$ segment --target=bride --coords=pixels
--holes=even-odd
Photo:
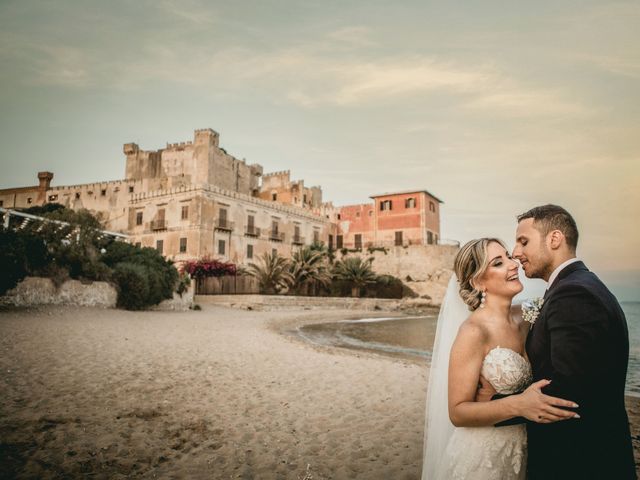
[[[526,357],[524,346],[530,323],[513,321],[510,314],[512,298],[524,288],[518,278],[518,265],[510,256],[503,242],[494,238],[482,238],[466,243],[457,254],[454,264],[455,275],[451,279],[439,316],[430,372],[425,433],[425,449],[422,480],[459,479],[526,479],[527,440],[525,424],[494,427],[498,423],[516,417],[546,423],[575,418],[577,414],[559,407],[577,407],[573,402],[544,395],[540,390],[550,382],[544,380],[531,384],[531,367]],[[509,396],[489,402],[476,401],[476,394],[481,377],[490,383],[497,393]]]

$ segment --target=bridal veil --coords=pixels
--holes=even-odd
[[[443,456],[448,442],[455,428],[449,419],[448,408],[448,371],[450,351],[460,326],[470,316],[470,311],[459,295],[459,285],[455,273],[451,278],[439,313],[433,350],[432,355],[427,394],[422,480],[433,480],[436,476],[439,461]]]

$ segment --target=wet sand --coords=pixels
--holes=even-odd
[[[0,478],[86,478],[329,479],[418,479],[421,470],[425,395],[427,376],[426,363],[369,353],[310,344],[292,335],[281,335],[302,325],[374,316],[370,312],[318,311],[256,312],[205,306],[204,310],[189,312],[134,312],[64,307],[0,311]],[[629,405],[635,438],[640,434],[640,406],[634,398]]]

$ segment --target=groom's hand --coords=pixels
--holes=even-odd
[[[478,402],[483,402],[490,401],[494,395],[496,395],[496,391],[490,383],[482,376],[480,376],[478,387],[476,392],[475,401]]]
[[[519,415],[524,417],[531,421],[539,423],[549,423],[576,418],[580,418],[576,412],[566,409],[574,409],[578,407],[574,402],[551,396],[542,393],[542,389],[552,382],[548,380],[541,380],[532,384],[522,393],[511,398],[517,399]]]

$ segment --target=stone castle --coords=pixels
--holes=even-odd
[[[53,173],[38,172],[39,185],[35,186],[0,190],[0,208],[17,209],[57,202],[71,209],[87,209],[99,217],[107,229],[128,235],[130,243],[157,249],[165,256],[178,262],[207,256],[245,264],[265,252],[275,252],[288,257],[296,248],[321,241],[333,249],[364,249],[371,247],[406,248],[411,245],[438,248],[440,242],[440,200],[425,190],[386,193],[372,196],[372,203],[339,207],[323,201],[321,186],[306,187],[303,180],[291,181],[289,170],[265,174],[260,164],[249,164],[227,153],[219,144],[219,134],[211,129],[195,130],[193,142],[168,143],[164,149],[144,151],[136,143],[125,143],[123,149],[126,159],[125,179],[121,180],[52,187]]]

